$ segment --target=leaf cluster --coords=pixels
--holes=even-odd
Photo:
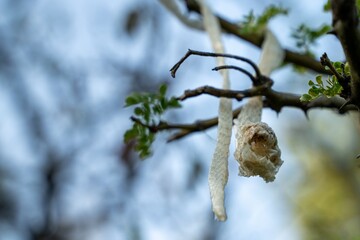
[[[310,87],[307,94],[303,94],[300,99],[302,101],[311,101],[321,96],[332,97],[340,94],[342,90],[342,86],[338,83],[337,78],[334,76],[329,76],[327,80],[326,79],[327,85],[324,85],[324,83],[321,75],[317,75],[316,78],[316,83],[311,80],[309,80],[308,84]]]
[[[313,55],[310,50],[310,45],[314,44],[318,38],[325,34],[331,30],[330,26],[325,24],[317,28],[311,28],[305,25],[306,24],[302,24],[297,28],[295,29],[291,36],[295,39],[296,43],[296,46],[306,53],[306,54]]]
[[[331,97],[342,94],[343,88],[335,75],[329,76],[327,80],[326,79],[327,84],[325,87],[321,75],[317,75],[316,78],[316,83],[311,80],[307,83],[310,87],[307,94],[303,94],[300,99],[302,101],[311,101],[317,98],[322,95],[326,96],[327,97]],[[345,64],[341,62],[331,62],[331,63],[339,76],[346,78],[346,77],[350,76],[350,68],[348,64],[347,63]],[[330,70],[330,69],[327,65],[325,68],[326,70]]]
[[[164,84],[160,86],[160,87],[157,93],[134,93],[128,96],[125,101],[125,107],[136,106],[134,109],[134,113],[136,121],[134,121],[132,128],[126,131],[124,135],[125,144],[133,140],[135,141],[135,149],[138,153],[141,159],[143,159],[152,155],[151,146],[155,139],[156,129],[150,127],[159,123],[162,115],[164,114],[166,110],[173,108],[177,108],[181,107],[179,101],[174,97],[166,98],[167,86]]]
[[[264,29],[266,25],[270,20],[276,16],[281,15],[287,15],[289,10],[280,6],[270,5],[265,9],[261,15],[257,16],[255,16],[253,11],[250,11],[249,15],[244,16],[244,20],[241,21],[241,32],[245,34],[254,33],[261,33]]]

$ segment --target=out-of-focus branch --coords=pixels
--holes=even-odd
[[[290,63],[307,68],[319,73],[330,74],[332,73],[329,71],[324,69],[320,62],[307,55],[298,53],[285,49],[285,55],[284,62]],[[254,34],[246,34],[241,31],[241,27],[238,24],[230,22],[219,16],[217,16],[223,31],[236,36],[260,48],[264,39],[264,35]],[[184,0],[185,3],[189,11],[196,12],[201,15],[199,7],[196,1],[192,0]]]
[[[164,6],[178,18],[181,22],[189,27],[194,28],[200,30],[204,30],[203,24],[202,21],[189,19],[186,15],[182,13],[177,4],[175,1],[176,0],[159,0]]]
[[[199,131],[203,131],[212,127],[216,126],[218,123],[218,116],[213,118],[202,120],[198,120],[191,124],[186,125],[186,128],[181,129],[177,132],[173,134],[168,138],[168,142],[171,142],[182,138],[188,135]],[[233,119],[240,113],[241,109],[241,107],[234,109],[233,112]]]
[[[173,130],[175,129],[180,131],[173,133],[168,139],[168,142],[172,142],[172,141],[180,139],[188,135],[196,132],[203,131],[209,128],[216,126],[218,123],[218,117],[215,117],[207,119],[202,120],[198,120],[192,123],[186,124],[182,124],[170,123],[162,121],[158,122],[160,123],[156,125],[149,125],[142,123],[139,119],[135,117],[131,117],[131,120],[140,124],[143,126],[147,127],[150,131],[155,132],[166,130]],[[241,109],[241,107],[234,109],[233,112],[233,118],[234,118],[240,113]]]

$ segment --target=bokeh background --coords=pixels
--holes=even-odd
[[[215,64],[215,59],[195,57],[189,59],[179,71],[176,79],[170,78],[169,69],[189,49],[211,51],[211,45],[206,33],[185,27],[157,1],[145,0],[52,0],[0,0],[0,239],[8,240],[33,239],[124,239],[128,240],[173,239],[360,239],[360,196],[359,161],[355,158],[359,152],[359,117],[354,114],[338,115],[330,110],[311,110],[308,121],[300,110],[286,108],[279,115],[269,110],[264,111],[263,120],[272,126],[278,137],[284,163],[275,182],[267,184],[258,178],[245,178],[237,176],[237,164],[232,154],[229,159],[230,175],[226,191],[227,223],[216,222],[212,213],[207,183],[207,174],[216,140],[216,129],[198,133],[172,143],[166,144],[167,133],[160,133],[154,145],[154,156],[142,162],[131,149],[131,144],[123,144],[123,134],[131,125],[130,117],[133,109],[123,108],[125,96],[135,91],[156,91],[161,83],[169,84],[169,95],[179,96],[184,90],[204,85],[221,86],[220,74],[210,71]],[[273,19],[269,26],[277,35],[284,47],[296,51],[296,45],[290,34],[302,23],[317,28],[323,23],[331,24],[331,14],[322,12],[323,1],[272,1],[290,9],[289,15]],[[185,101],[182,109],[169,112],[166,118],[174,122],[189,122],[216,116],[219,100],[207,95]],[[220,2],[212,0],[208,3],[215,12],[233,21],[238,21],[252,9],[259,15],[270,1],[229,0]],[[272,74],[276,90],[298,93],[306,93],[308,80],[314,78],[313,73],[299,73],[291,66],[286,66]],[[225,51],[258,61],[260,50],[239,39],[224,33]],[[325,51],[333,61],[345,59],[340,46],[334,36],[324,36],[311,49],[317,58]],[[250,86],[251,82],[238,72],[231,72],[233,89],[243,89]],[[198,15],[189,13],[189,17],[196,19]],[[234,107],[241,105],[234,100]]]

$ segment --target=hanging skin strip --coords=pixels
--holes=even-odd
[[[232,131],[232,99],[220,98],[219,109],[219,117],[217,141],[210,168],[208,180],[213,211],[217,219],[224,222],[227,218],[224,202],[224,192],[228,177],[228,165],[229,149]],[[203,17],[205,30],[209,33],[210,38],[213,48],[216,53],[225,53],[221,39],[221,29],[218,20],[206,5],[204,0],[198,0]],[[230,89],[230,83],[228,73],[228,71],[221,71],[223,79],[223,89]],[[225,61],[224,58],[217,58],[217,66],[225,65]]]

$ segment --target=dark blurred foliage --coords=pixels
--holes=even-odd
[[[12,108],[10,117],[4,110],[0,118],[9,118],[12,122],[9,126],[13,128],[20,128],[16,136],[6,136],[9,130],[3,121],[0,154],[0,230],[0,238],[4,239],[13,235],[18,239],[83,239],[93,226],[105,224],[111,220],[114,211],[121,212],[127,201],[123,194],[130,194],[138,175],[136,166],[139,162],[130,145],[122,145],[122,134],[118,125],[128,120],[121,113],[124,97],[131,91],[150,91],[157,88],[157,84],[165,82],[168,78],[166,71],[154,71],[150,63],[161,62],[159,51],[166,47],[163,40],[165,32],[160,8],[149,2],[137,2],[118,9],[112,26],[96,26],[101,33],[101,28],[110,28],[117,39],[115,44],[134,41],[141,37],[146,46],[141,46],[141,60],[127,60],[132,51],[115,54],[105,51],[90,59],[82,59],[65,46],[76,40],[74,30],[77,16],[71,15],[81,12],[66,8],[66,4],[55,2],[53,6],[43,1],[1,1],[0,40],[0,84],[1,92]],[[67,203],[70,190],[81,175],[82,155],[86,157],[92,156],[91,148],[99,148],[103,155],[117,159],[118,166],[114,166],[114,176],[119,175],[111,187],[101,183],[105,192],[100,207],[89,216],[80,214],[69,217]],[[102,95],[100,99],[94,99],[92,92],[102,87],[102,81],[111,86],[111,91]],[[132,239],[141,239],[137,223],[130,219],[129,223]],[[69,4],[69,8],[82,8],[85,3]],[[102,139],[107,137],[108,133],[103,131],[112,131],[110,140]],[[143,24],[149,27],[152,31],[142,31]],[[18,150],[21,154],[11,154]],[[10,144],[14,149],[8,149]],[[62,45],[57,49],[58,44]]]

